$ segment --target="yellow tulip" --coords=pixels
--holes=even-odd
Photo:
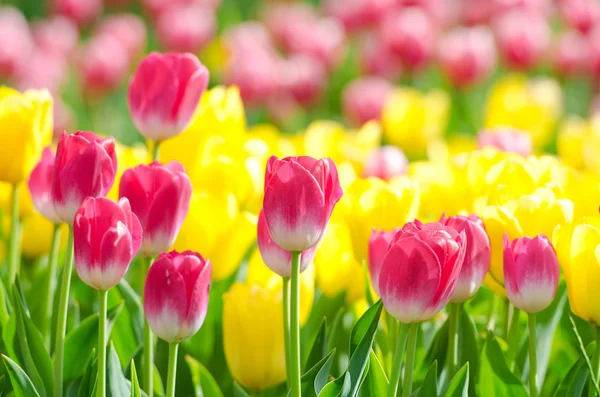
[[[50,253],[54,228],[54,224],[49,221],[40,214],[35,212],[23,219],[22,226],[22,243],[21,247],[23,255],[30,258],[36,258]],[[63,248],[66,246],[68,235],[68,226],[64,223],[61,227],[61,237],[60,247]]]
[[[424,93],[412,88],[398,88],[389,95],[382,113],[382,123],[384,131],[384,139],[389,143],[400,147],[410,159],[426,157],[428,144],[442,137],[445,130],[448,119],[450,107],[450,99],[446,93],[438,90]]]
[[[141,164],[145,164],[151,162],[149,158],[150,153],[145,145],[139,144],[132,146],[127,146],[117,143],[115,146],[115,151],[117,158],[117,170],[114,183],[111,189],[107,195],[107,197],[113,200],[117,200],[119,196],[119,185],[121,177],[126,170]]]
[[[557,147],[559,155],[564,164],[577,169],[589,169],[600,173],[600,114],[595,114],[591,119],[585,120],[577,116],[569,116],[562,124],[557,137]]]
[[[5,87],[0,86],[0,143],[0,181],[16,184],[27,180],[31,171],[40,159],[44,147],[51,142],[53,125],[52,114],[52,98],[47,90],[39,91],[31,90],[24,93]]]
[[[600,175],[590,171],[578,171],[570,169],[568,173],[566,184],[564,185],[565,195],[568,198],[574,203],[574,218],[578,219],[584,216],[590,216],[598,214],[600,202]]]

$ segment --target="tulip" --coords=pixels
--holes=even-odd
[[[571,26],[583,34],[587,34],[597,26],[600,19],[600,4],[594,0],[563,0],[559,2],[559,10],[564,20]]]
[[[130,58],[130,62],[134,60],[145,52],[147,31],[143,21],[138,15],[124,13],[108,17],[101,22],[96,31],[96,35],[106,35],[114,37],[122,44]]]
[[[393,85],[385,79],[378,77],[364,77],[356,80],[345,87],[342,96],[342,104],[345,116],[355,124],[359,126],[371,120],[376,120],[380,119],[387,95],[393,90]]]
[[[55,95],[60,91],[64,84],[68,75],[68,67],[66,59],[60,56],[44,51],[35,51],[30,56],[27,63],[23,64],[13,78],[14,83],[20,90],[39,89],[46,89]]]
[[[290,97],[301,105],[306,106],[314,104],[320,97],[324,89],[327,79],[326,70],[320,62],[312,57],[304,55],[296,55],[284,60],[279,61],[277,77],[279,89],[282,94]]]
[[[373,280],[379,280],[380,274],[384,259],[392,241],[400,229],[397,228],[391,231],[379,230],[373,229],[369,242],[369,258],[368,260],[369,270],[373,288],[377,296],[381,296],[378,283]]]
[[[325,8],[328,14],[342,22],[347,31],[354,31],[377,24],[382,18],[395,4],[395,0],[352,0],[348,1],[342,0],[329,0],[325,2]]]
[[[388,181],[394,177],[406,174],[408,165],[408,161],[402,150],[394,146],[384,146],[375,150],[366,158],[363,170],[363,178],[375,177]]]
[[[114,138],[101,138],[91,132],[79,131],[73,134],[63,133],[58,144],[53,175],[51,194],[58,217],[64,222],[72,224],[76,212],[87,197],[101,197],[106,195],[113,184],[117,167]]]
[[[79,40],[79,32],[77,26],[68,18],[58,15],[35,23],[32,28],[35,42],[38,48],[45,52],[51,53],[63,57],[68,57],[76,47]]]
[[[5,79],[14,75],[26,62],[31,53],[34,49],[34,44],[28,26],[27,21],[20,11],[15,8],[8,6],[2,6],[0,9],[0,78]]]
[[[531,136],[525,132],[514,128],[497,128],[490,130],[485,130],[478,133],[477,140],[479,148],[489,147],[493,147],[506,152],[513,152],[525,157],[531,155],[533,150],[532,145],[533,147]]]
[[[561,34],[557,40],[556,47],[554,50],[554,65],[556,70],[563,76],[568,76],[580,74],[589,70],[589,63],[590,58],[588,52],[589,45],[586,37],[575,31],[568,31]]]
[[[368,74],[383,77],[389,80],[395,80],[402,74],[402,66],[400,61],[394,56],[389,48],[376,37],[370,36],[366,36],[359,41],[359,60],[361,68],[364,74]]]
[[[126,171],[139,165],[148,163],[150,156],[147,146],[142,143],[138,143],[133,146],[125,146],[115,141],[115,153],[116,153],[118,165],[114,183],[109,193],[105,196],[117,202],[119,198],[119,190],[121,178]]]
[[[156,26],[156,30],[158,38],[161,44],[167,51],[180,52],[189,52],[194,53],[202,50],[215,34],[216,28],[216,16],[214,11],[203,7],[199,5],[182,5],[170,6],[167,10],[159,14]]]
[[[43,152],[42,157],[40,161],[31,172],[28,182],[28,188],[37,211],[41,213],[48,220],[53,223],[62,223],[56,212],[51,196],[52,178],[54,167],[55,155],[51,147],[46,147]]]
[[[88,0],[84,1],[76,0],[53,0],[51,6],[55,14],[62,15],[72,20],[79,25],[88,25],[101,14],[103,6],[103,0]]]
[[[208,71],[193,54],[168,54],[151,53],[142,60],[131,80],[128,92],[129,107],[134,123],[140,132],[147,138],[157,142],[177,135],[182,132],[190,121],[201,97],[208,84]]]
[[[82,84],[86,94],[93,96],[102,96],[115,89],[123,82],[130,68],[130,55],[123,43],[116,38],[110,35],[98,35],[89,40],[80,51],[77,57],[77,62]],[[112,54],[108,58],[106,54]]]
[[[278,60],[272,51],[260,48],[251,50],[244,50],[232,53],[226,69],[224,78],[227,84],[238,86],[244,103],[250,105],[263,104],[277,91],[279,82],[277,78],[278,68]],[[247,62],[248,59],[252,59],[252,62]]]
[[[134,212],[141,222],[144,233],[144,237],[142,245],[142,253],[147,256],[152,256],[168,250],[173,244],[189,209],[192,190],[192,185],[181,164],[176,161],[163,165],[155,161],[149,165],[139,165],[132,169],[126,170],[121,179],[119,189],[119,197],[128,199]]]

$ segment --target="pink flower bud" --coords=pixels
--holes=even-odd
[[[381,179],[387,181],[396,176],[407,174],[408,161],[402,150],[394,146],[383,146],[372,151],[366,159],[363,169],[363,178],[376,177]]]
[[[27,60],[34,47],[33,40],[26,20],[20,11],[15,8],[7,6],[0,6],[0,79],[12,77]]]
[[[166,51],[181,52],[196,52],[202,49],[214,36],[216,29],[216,17],[214,11],[200,6],[190,5],[182,5],[170,7],[159,15],[156,27],[157,35],[162,46]]]
[[[73,134],[62,133],[58,145],[52,179],[51,195],[57,215],[64,222],[73,224],[74,215],[87,197],[104,197],[113,185],[117,168],[117,163],[114,138],[101,138],[91,132],[79,131]]]
[[[162,339],[168,342],[179,342],[192,336],[199,330],[203,323],[207,312],[212,268],[209,260],[194,252],[190,251],[179,253],[174,251],[160,255],[156,261],[152,264],[147,275],[144,290],[144,309],[145,315],[152,332]]]
[[[209,78],[208,70],[200,62],[197,57],[189,53],[183,54],[169,53],[163,54],[151,53],[142,60],[130,82],[128,93],[129,107],[134,123],[138,129],[146,138],[157,141],[172,137],[182,132],[190,121],[195,111],[201,96],[207,87]]]
[[[377,24],[381,19],[395,4],[396,0],[327,0],[325,3],[325,9],[328,15],[335,18],[341,22],[347,31],[354,31],[358,29],[363,28]]]
[[[57,214],[51,197],[52,177],[55,159],[55,155],[51,147],[46,147],[42,153],[42,157],[31,173],[28,182],[29,191],[35,208],[47,219],[54,223],[62,223]]]
[[[33,26],[33,34],[35,42],[39,48],[46,52],[65,57],[68,57],[76,47],[79,40],[79,32],[76,24],[66,17],[60,16],[54,16],[49,19],[38,21]]]
[[[315,103],[320,97],[324,89],[327,79],[326,71],[323,65],[318,61],[311,57],[301,55],[297,55],[288,59],[280,60],[278,67],[278,86],[282,94],[287,94],[300,104],[307,106]]]
[[[100,35],[94,37],[84,45],[77,57],[77,62],[84,89],[88,95],[97,96],[102,96],[115,89],[123,82],[130,68],[130,55],[127,50],[119,40],[114,37],[107,35]],[[105,55],[110,53],[110,57]]]
[[[79,25],[87,25],[94,21],[102,12],[103,4],[103,0],[87,0],[83,1],[79,0],[52,0],[52,8],[55,13],[67,17]]]
[[[138,15],[123,13],[108,17],[102,21],[96,31],[96,35],[105,35],[110,36],[118,40],[126,50],[129,56],[131,61],[145,53],[147,31],[143,21]]]
[[[574,75],[588,71],[589,67],[589,61],[588,42],[584,36],[575,31],[568,31],[562,33],[557,40],[554,52],[554,66],[559,73],[565,76],[569,76]]]
[[[343,194],[339,181],[336,167],[331,159],[325,159],[317,160],[308,156],[288,157],[281,160],[273,156],[267,161],[264,190],[263,210],[269,233],[275,244],[288,251],[304,251],[318,244],[324,234],[334,207]]]
[[[378,296],[380,296],[379,286],[378,282],[385,255],[386,254],[393,239],[400,229],[395,229],[391,231],[377,230],[374,228],[370,237],[368,250],[369,260],[368,265],[373,289]]]
[[[463,302],[469,299],[475,295],[479,289],[487,273],[490,266],[491,256],[491,250],[490,241],[486,231],[482,220],[477,215],[473,214],[468,216],[454,216],[447,218],[443,217],[440,221],[443,225],[448,226],[454,229],[458,232],[464,232],[466,244],[464,262],[453,293],[451,299],[452,302]]]
[[[496,53],[493,35],[489,29],[482,27],[465,28],[459,27],[448,32],[441,40],[439,46],[439,55],[441,66],[453,85],[460,87],[465,87],[478,83],[489,75],[495,66],[496,62]]]
[[[118,203],[103,197],[97,198],[89,197],[84,202],[75,215],[75,221],[73,225],[74,245],[74,254],[76,269],[83,282],[96,289],[107,290],[117,285],[126,273],[130,264],[140,247],[142,239],[142,228],[136,216],[132,211],[127,199],[121,199]]]
[[[530,134],[524,131],[518,129],[506,127],[489,130],[484,130],[478,133],[477,140],[479,148],[488,147],[493,147],[502,151],[516,153],[525,157],[531,155],[533,150],[533,142]]]
[[[519,69],[528,69],[536,65],[544,55],[550,43],[550,29],[544,16],[538,13],[522,11],[512,11],[500,17],[496,25],[496,36],[499,48],[505,60],[509,66]]]
[[[283,277],[291,277],[291,263],[292,257],[291,252],[281,248],[273,242],[269,234],[263,210],[259,215],[257,227],[257,244],[263,261],[269,269]],[[317,246],[317,244],[311,248],[302,252],[300,267],[300,272],[304,271],[312,264]]]
[[[380,293],[386,310],[403,324],[428,320],[444,308],[452,295],[461,270],[466,248],[465,232],[458,233],[455,229],[436,222],[426,224],[416,221],[407,223],[394,237],[384,258],[378,280],[374,278],[373,283],[378,283]]]
[[[558,260],[552,244],[543,234],[533,238],[523,237],[510,241],[505,233],[504,238],[504,280],[507,295],[511,303],[521,310],[530,313],[535,313],[545,309],[551,304],[555,296],[560,275]]]
[[[402,65],[400,61],[383,42],[376,37],[365,35],[359,42],[359,60],[362,71],[366,74],[374,75],[382,77],[388,80],[395,80],[401,76],[402,72]]]
[[[266,103],[268,100],[278,88],[277,71],[278,73],[278,60],[271,52],[257,48],[253,50],[242,50],[232,53],[225,71],[224,81],[229,85],[236,85],[240,90],[240,94],[245,105],[252,106]]]
[[[131,204],[132,209],[139,219],[144,231],[144,237],[141,251],[147,256],[153,256],[168,250],[173,245],[188,211],[192,192],[192,184],[183,167],[179,162],[174,161],[164,165],[154,162],[149,165],[139,165],[134,168],[126,170],[121,177],[119,188],[119,197],[128,199]]]
[[[359,126],[371,120],[379,120],[383,108],[388,94],[393,90],[393,84],[384,78],[367,76],[357,79],[346,86],[342,94],[342,105],[345,116],[352,121],[355,125]]]
[[[391,52],[399,58],[403,65],[410,69],[422,69],[428,65],[432,57],[435,46],[436,33],[435,28],[431,19],[421,8],[407,7],[388,14],[382,23],[380,33],[382,41],[387,45]]]
[[[587,34],[595,28],[600,20],[600,3],[596,0],[563,0],[559,2],[559,9],[562,17],[569,25],[583,34]]]

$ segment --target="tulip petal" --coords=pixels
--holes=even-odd
[[[193,270],[197,273],[194,284],[189,282],[194,278],[186,276],[186,269],[182,266],[178,269],[186,281],[186,287],[188,287],[188,299],[189,305],[187,315],[183,325],[183,329],[179,332],[179,338],[184,339],[195,334],[201,327],[205,319],[208,307],[208,301],[212,271],[212,267],[210,261],[206,260],[203,267],[196,266]],[[192,288],[190,289],[190,283]]]
[[[98,289],[107,290],[117,285],[126,273],[135,254],[132,249],[132,239],[129,231],[124,223],[118,222],[115,227],[111,227],[104,235],[100,244],[100,256],[102,259],[99,266],[91,267],[91,276],[94,281],[94,284]]]

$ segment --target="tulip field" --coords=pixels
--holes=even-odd
[[[600,0],[4,0],[0,5],[0,397],[600,397]]]

